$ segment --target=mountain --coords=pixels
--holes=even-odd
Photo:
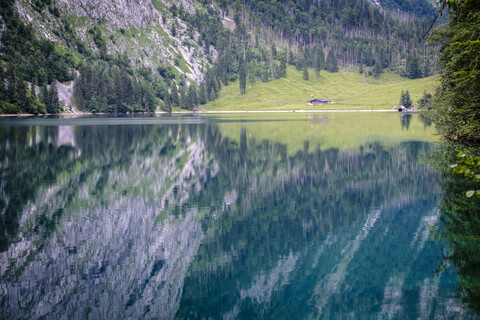
[[[204,0],[197,2],[190,0],[161,1],[157,0],[114,1],[110,0],[56,0],[5,0],[1,5],[2,46],[0,50],[0,111],[4,113],[55,113],[66,109],[95,112],[124,112],[153,111],[159,108],[169,111],[173,108],[193,109],[197,106],[217,98],[220,88],[239,79],[241,92],[246,91],[246,82],[261,81],[265,82],[286,76],[286,65],[293,65],[299,70],[314,69],[317,74],[321,71],[335,72],[339,69],[355,69],[377,77],[384,69],[412,78],[427,76],[438,71],[436,59],[438,48],[427,45],[424,36],[430,22],[425,20],[431,7],[426,1],[371,2],[367,0],[343,1],[268,0],[260,1]],[[397,10],[402,10],[408,14],[399,14]]]

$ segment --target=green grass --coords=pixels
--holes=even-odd
[[[414,104],[423,96],[424,90],[433,94],[439,83],[438,76],[432,76],[427,78],[410,80],[391,73],[384,73],[379,78],[369,77],[357,72],[343,71],[336,73],[330,73],[326,71],[322,71],[316,80],[314,72],[310,70],[310,81],[303,80],[303,73],[290,66],[287,70],[287,77],[269,82],[264,82],[247,83],[247,91],[246,95],[240,95],[238,81],[222,88],[218,99],[205,105],[204,109],[210,111],[224,111],[228,110],[235,111],[260,110],[270,111],[281,110],[350,110],[373,109],[377,110],[390,109],[399,104],[401,92],[408,90]],[[310,94],[317,98],[324,98],[335,102],[329,105],[308,106],[306,101],[311,100]]]

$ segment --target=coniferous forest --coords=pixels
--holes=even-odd
[[[93,41],[90,45],[78,37],[53,0],[37,0],[32,5],[37,12],[48,11],[65,23],[59,33],[66,42],[62,44],[40,37],[31,26],[20,18],[13,0],[4,0],[0,5],[2,24],[0,55],[0,108],[2,113],[57,113],[65,110],[58,96],[57,83],[75,81],[73,104],[79,111],[117,113],[163,110],[170,111],[174,108],[194,110],[199,106],[217,98],[222,87],[238,80],[240,94],[247,93],[249,84],[258,81],[266,82],[286,76],[288,64],[302,72],[304,81],[310,79],[309,70],[317,77],[320,72],[336,72],[341,69],[354,70],[375,77],[386,71],[414,79],[442,72],[442,88],[437,100],[438,108],[437,119],[447,135],[479,135],[477,122],[469,122],[478,118],[478,39],[478,3],[470,1],[456,1],[442,2],[438,13],[427,1],[384,1],[384,7],[372,5],[371,1],[288,0],[241,1],[225,0],[200,0],[203,9],[192,13],[179,3],[173,3],[162,16],[176,19],[170,30],[171,36],[179,36],[178,21],[184,23],[190,39],[209,56],[202,68],[203,76],[194,80],[167,63],[148,68],[133,62],[127,54],[111,54],[107,49],[107,37],[103,35],[102,28],[95,25],[86,28]],[[448,11],[449,22],[444,26],[432,24],[443,7]],[[457,123],[466,123],[465,129],[456,131]],[[447,110],[449,105],[455,106],[453,113]],[[230,26],[225,25],[225,21],[231,21]]]
[[[92,36],[95,47],[93,51],[74,34],[70,25],[66,23],[63,30],[67,48],[46,39],[39,39],[31,26],[21,21],[12,0],[2,1],[1,12],[5,25],[2,35],[1,68],[2,85],[1,89],[2,113],[54,113],[62,111],[53,84],[75,80],[74,102],[78,110],[92,112],[121,112],[154,111],[159,105],[165,112],[177,107],[193,110],[197,106],[217,98],[220,88],[239,79],[241,94],[246,92],[247,82],[261,81],[265,82],[286,76],[287,65],[293,65],[299,70],[313,69],[316,74],[324,70],[335,72],[341,69],[359,69],[376,76],[386,70],[411,78],[426,76],[438,71],[436,46],[428,46],[423,36],[429,24],[425,14],[418,18],[411,14],[397,14],[372,6],[367,0],[349,1],[251,1],[244,2],[223,0],[219,1],[204,0],[200,2],[207,9],[192,14],[175,4],[169,8],[170,14],[186,23],[189,29],[198,32],[198,43],[209,53],[213,48],[216,58],[204,67],[203,78],[196,83],[184,75],[172,73],[172,66],[160,65],[155,68],[133,67],[127,56],[113,56],[108,54],[101,29],[94,26],[87,29]],[[36,11],[47,10],[58,16],[62,16],[53,0],[41,0],[34,3]],[[234,28],[228,29],[222,23],[222,18],[234,20]],[[102,83],[93,89],[93,83]]]
[[[438,41],[442,43],[442,49],[440,57],[440,62],[443,67],[440,91],[436,98],[434,119],[440,127],[444,135],[455,139],[480,140],[480,3],[477,1],[455,0],[453,1],[444,1],[443,5],[448,7],[449,21],[445,27],[437,30],[435,35]]]

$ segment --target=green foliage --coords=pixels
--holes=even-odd
[[[466,193],[466,190],[475,189],[479,184],[472,179],[465,179],[464,173],[474,165],[476,156],[466,156],[464,152],[474,155],[478,155],[478,149],[456,143],[443,143],[437,152],[432,158],[433,163],[441,173],[441,180],[443,195],[440,205],[440,216],[442,224],[438,234],[447,247],[444,251],[444,260],[441,267],[453,265],[458,276],[457,290],[462,302],[480,315],[480,262],[478,252],[480,244],[480,198],[473,197],[472,191]],[[453,171],[448,165],[456,160],[457,164],[453,166]],[[470,199],[466,197],[467,193],[471,195]],[[461,147],[465,151],[458,152]]]
[[[154,111],[156,107],[156,102],[152,86],[141,77],[134,77],[128,72],[126,68],[120,68],[116,65],[112,66],[103,62],[96,62],[96,63],[84,65],[80,70],[80,75],[75,84],[74,91],[74,99],[78,109],[85,111],[96,113],[100,112],[115,113]]]
[[[12,1],[2,1],[0,8],[0,15],[4,18],[5,28],[0,37],[1,41],[0,50],[0,101],[2,101],[2,112],[40,113],[46,113],[45,106],[39,102],[34,91],[36,85],[40,86],[57,81],[68,81],[73,79],[71,71],[74,65],[73,56],[61,52],[57,46],[51,41],[37,38],[31,25],[26,25],[21,21]],[[34,2],[35,8],[41,11],[46,6],[50,5],[51,1],[39,1]]]
[[[252,83],[257,80],[266,82],[286,76],[287,64],[295,65],[298,71],[305,70],[303,76],[307,77],[308,69],[314,69],[317,79],[321,70],[335,72],[339,71],[339,66],[361,64],[368,67],[368,73],[378,77],[385,67],[404,75],[404,66],[408,55],[423,57],[413,61],[411,69],[420,68],[427,70],[436,69],[434,60],[425,57],[434,55],[436,47],[426,47],[425,40],[421,38],[428,26],[427,22],[418,20],[413,23],[399,20],[373,6],[367,0],[351,1],[336,1],[332,3],[294,0],[290,1],[282,0],[278,1],[268,0],[260,2],[248,1],[244,4],[231,0],[217,1],[223,13],[209,7],[204,11],[199,10],[196,14],[190,14],[180,6],[170,6],[171,14],[187,22],[187,28],[198,30],[199,40],[208,55],[211,45],[218,51],[218,57],[212,70],[222,85],[226,86],[240,77],[240,93],[244,92],[243,87],[247,79]],[[228,14],[228,10],[233,10],[235,29],[231,31],[223,27],[220,17],[224,14]],[[211,100],[211,85],[207,85],[206,96]],[[244,57],[247,68],[244,70],[240,56]],[[278,48],[279,44],[288,43],[288,52],[286,47]],[[422,44],[422,50],[418,50],[415,40]],[[324,49],[328,52],[326,59]],[[415,79],[418,74],[412,75]]]
[[[305,65],[303,69],[303,80],[309,80],[309,76],[308,67]]]
[[[459,174],[463,174],[467,180],[472,180],[478,184],[480,181],[480,157],[476,156],[477,157],[468,157],[464,152],[460,152],[457,154],[457,158],[460,162],[451,166],[453,172]],[[470,198],[475,195],[480,199],[480,189],[476,190],[470,190],[466,191],[466,197]]]
[[[245,94],[246,92],[246,81],[247,77],[246,64],[242,54],[241,53],[239,60],[239,78],[240,94]]]
[[[337,72],[338,70],[337,58],[336,57],[333,51],[334,50],[329,50],[326,61],[326,70],[330,72]]]
[[[58,95],[58,90],[56,85],[55,83],[49,86],[51,87],[48,90],[46,84],[41,88],[40,93],[40,100],[44,105],[47,113],[57,113],[61,111],[59,98]]]
[[[107,55],[106,43],[103,37],[102,36],[100,29],[95,25],[93,27],[88,30],[88,32],[92,35],[93,39],[93,40],[99,51],[102,58],[105,58]]]
[[[270,39],[262,33],[267,30],[277,38],[288,42],[308,54],[307,63],[309,68],[314,68],[317,74],[323,68],[316,55],[308,51],[316,51],[319,46],[334,54],[340,65],[349,65],[364,64],[369,67],[376,66],[373,72],[376,76],[386,67],[400,74],[405,74],[404,64],[407,59],[412,77],[428,76],[428,72],[438,70],[434,57],[438,54],[438,47],[428,47],[423,37],[431,22],[419,19],[405,21],[392,16],[389,12],[372,5],[369,0],[346,1],[264,0],[259,2],[248,1],[239,15],[244,18],[235,23],[238,31],[247,29],[242,23],[249,21],[251,31],[255,33],[255,43],[253,37],[249,44],[256,47],[263,42],[270,46]],[[417,10],[418,16],[425,17],[435,15],[432,5],[425,1],[420,2],[403,0],[402,5],[409,1],[410,5],[398,7],[392,4],[392,8]],[[294,50],[290,50],[289,63],[297,66],[297,70],[302,70],[304,62],[302,52],[296,58]],[[235,0],[217,1],[224,11],[236,4]],[[333,60],[326,67],[333,72],[336,68]],[[429,71],[424,73],[418,70]]]
[[[405,76],[411,79],[421,78],[422,77],[422,73],[420,69],[420,62],[418,57],[417,56],[409,55],[406,62],[406,67]]]
[[[480,137],[480,7],[478,1],[462,0],[452,0],[443,2],[449,8],[449,21],[446,27],[437,32],[436,36],[442,44],[440,59],[443,69],[441,80],[441,89],[436,98],[435,113],[435,119],[443,134],[449,137],[461,139]]]
[[[4,101],[0,101],[0,112],[4,114],[15,114],[20,113],[20,109],[15,105]]]
[[[404,106],[406,108],[411,108],[412,106],[412,101],[410,97],[410,95],[408,89],[405,93],[402,89],[400,101],[400,106]]]
[[[432,94],[426,92],[426,89],[422,98],[418,100],[418,106],[421,108],[425,108],[430,109],[431,107]]]

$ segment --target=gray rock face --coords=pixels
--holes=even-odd
[[[167,0],[162,0],[162,3],[168,7],[170,7],[174,4],[176,4],[178,8],[179,6],[189,13],[192,14],[196,13],[196,11],[194,7],[193,2],[192,0],[179,0],[175,1]]]
[[[120,28],[137,27],[142,28],[148,25],[156,25],[157,17],[153,6],[151,0],[59,0],[57,3],[59,7],[67,10],[73,14],[79,16],[88,16],[93,19],[100,20],[106,20],[110,24]]]
[[[208,58],[204,48],[196,40],[200,36],[196,31],[192,40],[188,35],[186,23],[178,17],[173,17],[168,13],[157,10],[154,6],[152,0],[56,0],[55,5],[60,11],[60,18],[52,14],[46,9],[41,12],[36,11],[31,3],[25,0],[16,0],[16,7],[21,18],[25,22],[32,25],[39,38],[44,38],[62,45],[68,45],[62,35],[65,29],[64,21],[66,17],[77,38],[94,53],[98,53],[98,49],[89,30],[95,26],[99,27],[102,37],[105,41],[107,53],[111,55],[121,55],[126,54],[134,68],[145,67],[155,70],[159,65],[170,65],[186,75],[188,79],[198,82],[203,78],[203,66],[207,65]],[[192,0],[162,1],[165,8],[174,5],[181,7],[188,13],[195,14],[196,10]],[[174,60],[179,56],[183,58],[186,64],[187,68],[183,70],[176,66]],[[62,99],[67,106],[71,106],[71,96],[68,92],[67,88],[63,88],[66,94]],[[170,31],[174,23],[177,27],[177,35],[172,35]],[[212,57],[216,59],[216,52],[213,47],[209,49]]]

